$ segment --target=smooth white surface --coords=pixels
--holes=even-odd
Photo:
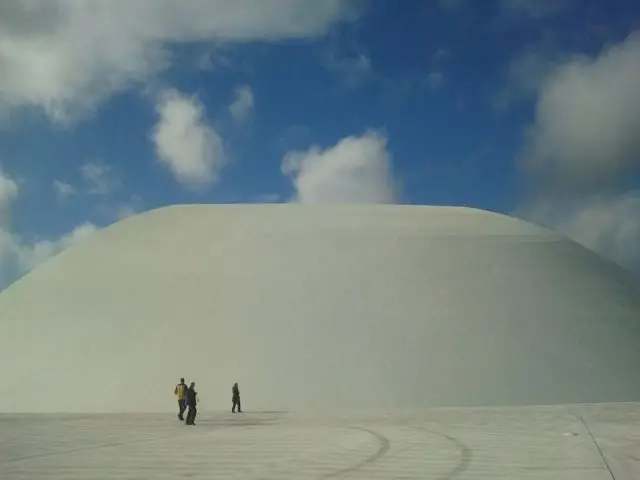
[[[202,414],[194,427],[185,427],[172,415],[42,416],[0,416],[0,478],[9,480],[58,479],[144,479],[155,480],[185,478],[292,479],[346,478],[355,479],[418,479],[601,480],[635,480],[640,478],[640,404],[616,404],[529,408],[453,409],[393,412],[341,413],[314,416],[271,412],[249,412],[239,417],[223,412]]]
[[[640,286],[634,277],[589,251],[547,230],[501,215],[465,208],[401,206],[208,205],[172,207],[153,211],[117,223],[48,262],[0,294],[0,411],[123,411],[172,411],[174,404],[173,387],[181,375],[196,382],[205,409],[228,409],[232,382],[239,381],[245,407],[252,410],[298,410],[375,407],[382,408],[466,405],[507,405],[640,400]]]

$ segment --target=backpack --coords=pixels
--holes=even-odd
[[[178,397],[178,399],[183,400],[185,397],[186,385],[184,384],[178,384],[176,387],[175,392]]]

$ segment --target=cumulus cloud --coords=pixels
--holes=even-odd
[[[264,5],[253,0],[137,0],[132,11],[131,2],[123,0],[94,0],[87,2],[72,0],[51,0],[45,1],[13,0],[0,4],[0,113],[21,107],[41,107],[52,120],[65,123],[88,113],[111,94],[147,80],[169,66],[172,59],[170,45],[179,43],[217,40],[238,42],[312,37],[324,34],[337,22],[354,18],[357,13],[352,0],[271,0]]]
[[[254,97],[253,92],[250,86],[246,85],[235,89],[233,101],[229,107],[229,112],[236,121],[240,122],[246,120],[253,110],[254,104]]]
[[[610,258],[620,264],[640,271],[640,190],[621,194],[601,193],[586,196],[542,197],[521,208],[519,215],[554,229],[583,245]]]
[[[199,187],[214,182],[217,178],[218,172],[224,163],[222,139],[207,119],[204,105],[194,96],[190,97],[175,90],[167,90],[160,95],[156,109],[158,116],[158,121],[151,133],[151,138],[154,144],[159,161],[171,170],[175,178],[180,182],[191,187]]]
[[[520,215],[556,229],[588,247],[605,255],[634,270],[640,268],[640,192],[624,188],[624,177],[635,172],[640,165],[640,42],[640,35],[633,34],[620,44],[604,49],[596,58],[576,57],[555,67],[541,84],[539,88],[534,122],[530,129],[521,159],[526,172],[533,175],[535,188],[533,194],[520,211]]]
[[[383,204],[396,203],[399,194],[398,183],[394,176],[386,138],[377,132],[368,132],[363,135],[346,137],[333,146],[325,149],[315,146],[306,151],[289,153],[283,158],[282,171],[291,178],[296,192],[294,200],[301,203],[379,203]]]
[[[17,236],[12,237],[11,249],[16,258],[18,267],[21,272],[27,272],[60,252],[89,238],[98,230],[98,227],[88,221],[76,227],[71,231],[54,240],[42,240],[31,244],[24,242]]]
[[[536,110],[536,119],[529,133],[529,141],[523,158],[526,168],[555,176],[561,180],[585,184],[600,183],[604,180],[614,178],[640,163],[640,71],[640,34],[632,34],[621,44],[610,47],[595,58],[579,57],[559,66],[548,75],[540,90]]]

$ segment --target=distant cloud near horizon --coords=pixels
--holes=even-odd
[[[95,224],[86,222],[74,228],[70,231],[53,240],[45,240],[27,241],[12,231],[10,223],[9,212],[13,203],[19,198],[20,192],[18,184],[4,172],[0,171],[0,272],[8,270],[16,270],[18,275],[25,273],[63,250],[88,238],[99,228]],[[2,282],[11,281],[0,274],[0,291],[3,286]]]
[[[606,48],[595,58],[577,57],[555,66],[540,85],[536,106],[534,122],[528,130],[527,142],[522,150],[521,165],[539,188],[520,211],[521,216],[534,219],[566,234],[577,241],[630,268],[640,270],[640,190],[624,187],[625,179],[640,167],[640,48],[640,34],[632,34],[621,43]]]
[[[640,190],[623,193],[580,195],[541,195],[523,206],[516,214],[534,222],[547,226],[614,261],[640,275]]]
[[[345,137],[333,146],[325,148],[313,145],[308,151],[289,152],[282,161],[282,172],[291,178],[295,192],[294,201],[301,203],[394,203],[399,201],[398,182],[395,177],[389,153],[386,148],[386,138],[378,133],[371,131],[359,136]]]

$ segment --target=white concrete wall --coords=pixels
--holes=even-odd
[[[135,216],[114,225],[49,261],[0,294],[0,411],[158,411],[174,409],[173,387],[180,376],[196,381],[204,408],[230,408],[231,384],[239,381],[245,409],[317,409],[336,407],[380,407],[450,405],[495,405],[640,400],[640,284],[629,274],[583,248],[548,231],[505,216],[469,209],[437,207],[381,206],[223,205],[170,207]]]

